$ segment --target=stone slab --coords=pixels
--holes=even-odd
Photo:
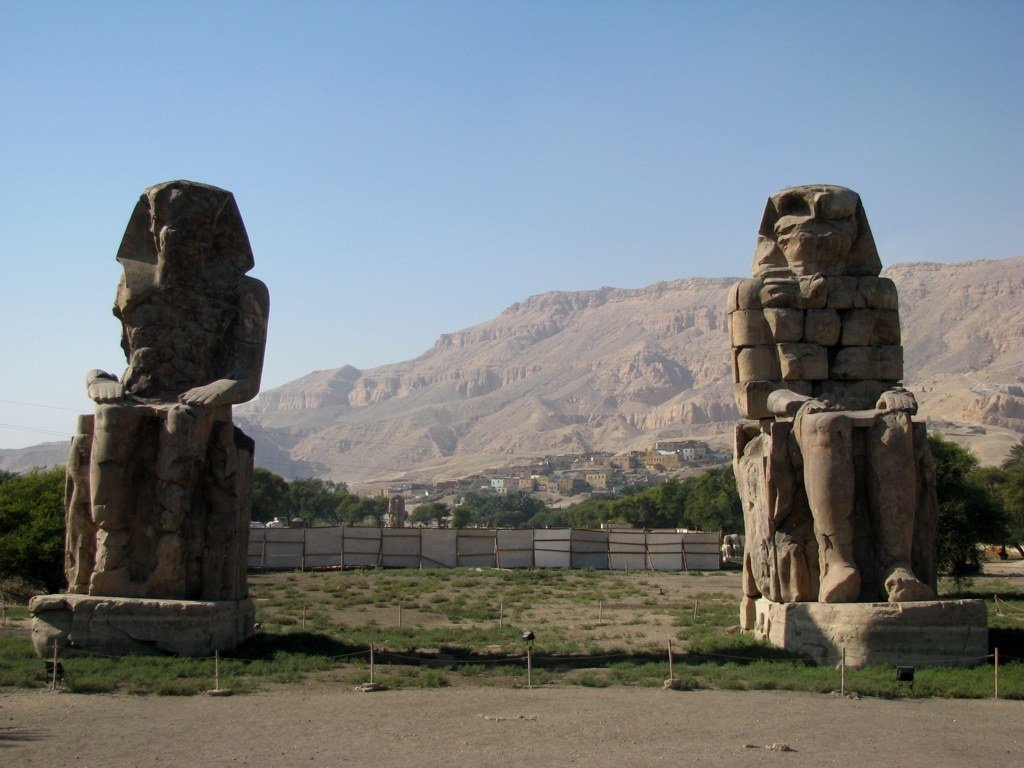
[[[230,650],[251,636],[255,626],[255,603],[249,598],[233,601],[190,601],[55,594],[36,597],[28,604],[32,617],[32,643],[39,656],[51,655],[55,639],[62,655],[81,653],[97,653],[117,655],[166,653],[195,657],[210,656],[216,651]]]
[[[974,665],[983,661],[988,655],[987,609],[983,600],[943,600],[897,603],[778,603],[762,598],[756,601],[753,633],[777,647],[809,658],[821,666],[840,665],[844,647],[847,667],[859,667],[867,665],[946,666]]]

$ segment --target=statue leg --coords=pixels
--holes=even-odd
[[[877,513],[879,545],[882,556],[885,589],[889,602],[898,602],[935,599],[936,595],[929,586],[921,582],[913,572],[911,564],[918,490],[917,469],[912,423],[909,415],[904,413],[887,413],[879,415],[872,427],[868,447],[869,476],[867,485],[869,504]]]
[[[187,599],[189,588],[186,576],[186,537],[182,527],[191,510],[193,496],[206,453],[211,421],[208,414],[201,409],[176,404],[166,409],[160,434],[157,458],[157,486],[156,501],[159,513],[160,533],[155,552],[156,563],[147,588],[147,593],[155,596]]]
[[[88,594],[90,580],[95,564],[97,529],[92,519],[89,480],[94,418],[89,415],[79,418],[78,431],[73,441],[66,469],[66,483],[65,500],[67,527],[65,554],[65,570],[69,593]]]
[[[862,579],[853,558],[853,530],[852,517],[854,509],[855,481],[852,444],[852,423],[842,412],[800,414],[797,426],[799,443],[804,463],[804,485],[814,521],[814,531],[819,549],[820,576],[819,601],[828,603],[851,602],[858,600]]]
[[[128,519],[134,511],[134,488],[132,480],[132,461],[141,424],[148,409],[122,404],[98,404],[95,413],[95,425],[89,471],[92,522],[97,527],[95,564],[90,579],[89,594],[130,596],[133,592],[128,571],[127,555],[129,542]]]

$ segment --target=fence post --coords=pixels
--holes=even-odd
[[[528,644],[527,651],[527,662],[528,684],[528,689],[532,689],[532,649]]]
[[[398,607],[398,627],[402,629],[403,623],[403,606],[400,600]]]
[[[372,643],[370,646],[370,684],[373,685],[374,683],[374,671],[375,665],[374,652],[374,648]]]
[[[669,677],[670,680],[674,680],[673,653],[671,636],[668,640],[668,655]]]
[[[999,699],[999,650],[998,647],[994,649],[994,698]]]
[[[52,680],[51,682],[52,690],[57,691],[58,669],[58,641],[55,637],[53,647],[53,659]]]
[[[499,628],[503,627],[503,597],[501,597],[499,603]]]
[[[846,650],[845,645],[842,649],[841,668],[841,695],[845,696],[846,667]]]
[[[215,650],[215,691],[220,691],[219,680],[219,650]]]

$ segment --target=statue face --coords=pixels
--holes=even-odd
[[[164,188],[151,197],[151,216],[150,229],[157,248],[160,284],[178,282],[187,279],[202,269],[212,247],[212,234],[209,229],[217,211],[210,202],[197,195],[189,196],[174,188]]]
[[[798,276],[817,274],[841,274],[845,272],[845,261],[858,234],[855,216],[858,202],[857,194],[845,189],[804,187],[785,191],[773,200],[780,215],[774,226],[775,238],[792,272]]]

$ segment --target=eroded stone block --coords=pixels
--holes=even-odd
[[[864,299],[864,307],[885,310],[898,310],[898,297],[895,285],[889,278],[867,276],[858,278],[858,291]]]
[[[827,306],[832,309],[837,310],[853,309],[856,305],[855,298],[858,294],[856,277],[848,276],[836,276],[828,278],[827,291]]]
[[[803,338],[804,342],[830,347],[836,345],[839,341],[842,328],[839,312],[833,309],[827,308],[825,309],[813,309],[806,312]]]
[[[759,380],[777,380],[781,378],[777,354],[775,345],[760,345],[752,347],[741,348],[735,351],[735,368],[736,380],[741,382]]]
[[[733,347],[740,347],[760,345],[767,345],[773,343],[770,329],[764,314],[761,310],[738,310],[729,313],[728,322],[731,342]]]
[[[728,299],[728,309],[729,313],[739,310],[761,309],[760,293],[762,285],[760,280],[752,279],[746,279],[738,282],[731,287]]]
[[[861,380],[902,380],[902,347],[893,346],[883,347],[846,347],[839,350],[831,367],[830,377],[838,381]]]
[[[811,381],[825,379],[829,376],[827,354],[826,349],[816,344],[796,343],[778,344],[778,357],[781,375],[784,381]]]
[[[803,337],[804,329],[804,312],[798,309],[786,308],[764,308],[763,314],[770,332],[770,337],[766,343],[800,342]]]

